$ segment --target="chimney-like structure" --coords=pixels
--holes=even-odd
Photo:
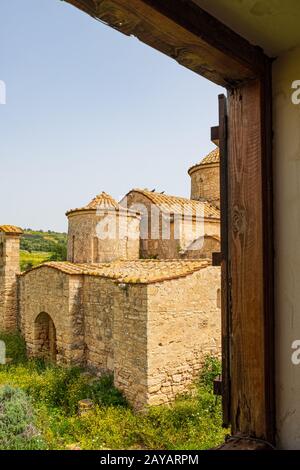
[[[218,208],[220,208],[220,163],[219,148],[216,148],[205,157],[203,158],[201,162],[191,167],[188,172],[191,178],[191,199],[196,200],[205,200],[213,204]]]
[[[18,314],[17,295],[17,275],[20,271],[20,238],[23,232],[19,227],[8,225],[2,225],[0,228],[0,330],[5,331],[13,331],[17,329],[17,318]]]

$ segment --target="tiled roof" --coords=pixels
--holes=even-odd
[[[124,261],[115,261],[110,263],[90,264],[76,264],[68,262],[51,262],[45,263],[21,274],[23,276],[32,271],[46,267],[55,269],[70,275],[85,275],[94,276],[112,279],[119,283],[132,284],[149,284],[184,277],[202,269],[210,265],[210,261],[205,259],[203,260],[148,260]]]
[[[194,169],[197,167],[206,165],[220,163],[220,159],[219,148],[217,147],[207,155],[198,163],[192,166],[188,171],[189,173]]]
[[[15,226],[9,225],[1,225],[0,228],[0,232],[3,232],[9,234],[22,234],[23,232],[24,231],[20,228]]]
[[[196,216],[201,218],[203,216],[209,218],[220,218],[220,211],[213,205],[206,201],[198,201],[185,198],[181,197],[173,196],[156,192],[152,192],[148,190],[137,189],[133,189],[129,194],[133,192],[139,193],[150,199],[152,203],[159,207],[161,211],[170,214],[183,214],[189,216]]]
[[[117,201],[111,196],[108,194],[104,192],[102,192],[94,198],[85,206],[81,208],[77,208],[69,210],[66,214],[67,215],[76,212],[96,210],[108,210],[121,211],[125,211],[125,209],[119,205]],[[132,211],[127,211],[132,213],[134,212]]]
[[[104,209],[109,209],[113,208],[116,209],[118,208],[118,204],[116,200],[111,196],[108,194],[104,192],[101,193],[94,198],[92,200],[85,208],[88,209],[97,209],[100,207]]]

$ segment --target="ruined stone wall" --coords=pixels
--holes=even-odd
[[[109,217],[105,219],[108,223],[106,230],[111,230],[111,237],[104,238],[100,239],[97,230],[98,224],[103,224],[104,219],[105,215],[97,215],[95,211],[84,211],[75,213],[69,214],[68,247],[68,261],[79,263],[92,263],[109,262],[118,259],[126,259],[133,260],[139,258],[139,218],[124,214],[112,213]]]
[[[191,178],[191,199],[198,200],[204,199],[213,202],[220,209],[220,175],[219,164],[211,164],[209,165],[200,165],[191,170],[190,174]]]
[[[210,354],[220,355],[221,347],[221,313],[218,300],[218,291],[220,287],[220,268],[209,267],[186,277],[148,286],[148,342],[147,346],[148,362],[147,366],[148,374],[147,382],[148,386],[148,405],[155,405],[172,401],[176,395],[188,390],[193,380],[197,378],[205,355]]]
[[[82,296],[82,276],[70,276],[47,266],[31,271],[19,277],[20,315],[20,324],[21,332],[25,339],[29,356],[37,356],[40,348],[39,343],[38,331],[36,320],[41,313],[45,313],[49,315],[54,324],[56,332],[56,342],[57,354],[56,359],[58,363],[77,364],[82,364],[84,361],[84,337],[82,308],[81,294]]]
[[[14,331],[17,327],[17,291],[16,276],[20,270],[20,260],[19,256],[20,240],[19,235],[5,235],[4,233],[0,233],[0,329],[6,331]]]

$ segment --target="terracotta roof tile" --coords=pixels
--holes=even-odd
[[[104,192],[102,192],[90,201],[86,206],[69,210],[66,214],[67,216],[75,212],[89,211],[94,210],[94,211],[99,210],[107,210],[120,211],[124,212],[126,210],[119,205],[117,201],[110,195]],[[126,211],[130,213],[138,215],[136,212],[130,211]]]
[[[170,214],[181,214],[200,217],[215,218],[220,219],[220,211],[215,206],[211,204],[207,201],[198,201],[180,197],[154,192],[144,189],[133,189],[129,194],[133,192],[137,192],[144,195],[146,197],[151,200],[152,203],[159,207],[162,212]]]
[[[15,226],[9,225],[1,225],[0,228],[0,232],[3,232],[9,234],[22,234],[23,232],[24,231],[20,228]]]
[[[21,277],[35,270],[47,267],[55,269],[70,275],[86,275],[112,279],[119,283],[132,284],[147,284],[165,281],[187,276],[210,265],[210,260],[202,259],[204,260],[147,260],[125,261],[115,261],[111,263],[89,264],[76,264],[68,262],[51,262],[45,263],[21,274]]]

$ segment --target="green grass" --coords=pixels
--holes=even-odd
[[[20,339],[13,351],[11,346],[7,348],[13,360],[12,364],[0,367],[0,392],[6,385],[19,392],[28,398],[32,410],[29,414],[33,428],[39,430],[40,436],[33,442],[18,443],[26,449],[30,445],[35,448],[64,449],[75,444],[82,449],[173,449],[180,450],[205,449],[214,447],[221,443],[228,432],[221,427],[221,408],[220,399],[215,397],[212,392],[212,380],[220,371],[220,363],[215,358],[207,358],[203,372],[192,393],[180,397],[170,406],[153,407],[142,413],[137,413],[132,410],[121,393],[114,387],[111,376],[95,378],[77,368],[68,368],[48,365],[38,360],[24,362],[24,343]],[[94,409],[82,416],[78,416],[78,401],[84,398],[91,398],[95,404]],[[0,449],[3,448],[0,438]]]
[[[31,268],[50,260],[52,253],[50,252],[29,252],[22,250],[20,252],[20,265],[21,271],[24,271]]]

